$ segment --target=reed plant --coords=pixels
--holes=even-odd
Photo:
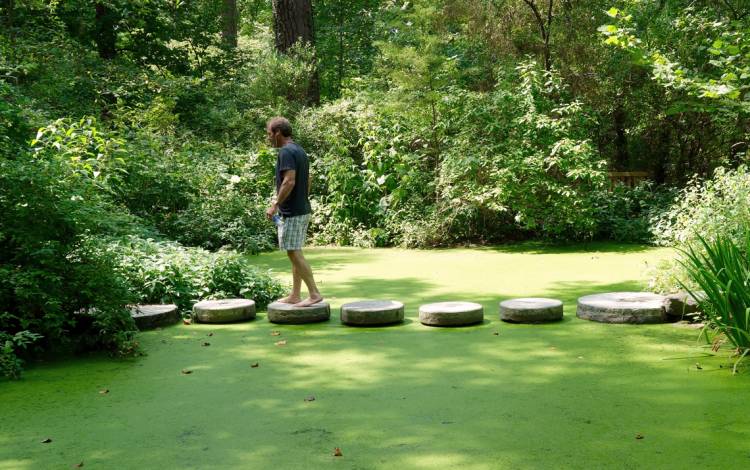
[[[723,337],[733,345],[738,358],[732,371],[736,374],[737,366],[750,351],[750,235],[747,235],[742,243],[738,243],[726,236],[716,236],[710,239],[699,236],[697,242],[682,250],[683,257],[680,262],[685,269],[687,278],[679,282],[697,301],[707,323],[701,334],[709,341],[713,339],[716,351]]]

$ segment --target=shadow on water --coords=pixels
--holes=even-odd
[[[368,250],[357,248],[313,248],[303,250],[305,257],[316,271],[320,270],[335,271],[358,264],[364,264],[372,260],[374,255],[372,250]],[[261,255],[246,255],[249,262],[260,269],[270,269],[276,272],[290,272],[290,262],[285,252],[277,250],[270,253],[265,253]]]
[[[598,241],[582,243],[554,243],[530,241],[519,243],[482,247],[477,247],[478,250],[514,254],[566,254],[589,253],[637,253],[646,252],[655,248],[648,245]]]

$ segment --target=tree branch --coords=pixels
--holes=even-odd
[[[536,5],[534,0],[523,0],[531,9],[533,13],[536,18],[540,31],[543,41],[546,37],[546,31],[543,18]]]
[[[723,0],[723,2],[730,11],[735,20],[740,20],[747,16],[748,14],[747,9],[744,13],[740,13],[735,7],[729,0]]]

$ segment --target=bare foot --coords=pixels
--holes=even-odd
[[[323,300],[323,297],[319,295],[315,296],[312,296],[306,299],[305,300],[294,304],[295,307],[308,307],[320,302]]]
[[[290,295],[288,296],[277,300],[277,302],[282,303],[291,304],[295,304],[299,303],[302,299],[298,296],[294,296]]]

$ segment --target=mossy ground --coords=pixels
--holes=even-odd
[[[307,251],[323,290],[335,310],[343,302],[365,298],[392,298],[405,302],[407,319],[404,325],[381,328],[349,328],[339,324],[337,310],[329,323],[300,326],[271,326],[262,312],[254,322],[230,325],[180,325],[139,335],[147,356],[124,361],[98,356],[32,364],[21,382],[0,382],[0,470],[70,468],[82,461],[87,469],[206,468],[388,468],[743,468],[750,465],[750,417],[746,412],[750,373],[731,374],[727,351],[712,357],[697,341],[697,331],[666,325],[605,325],[575,319],[575,298],[588,293],[643,288],[646,267],[672,254],[667,250],[605,244],[555,248],[527,244],[509,248],[420,251],[337,249],[314,249]],[[553,296],[565,301],[565,321],[546,325],[511,325],[498,321],[497,302],[513,296]],[[428,328],[415,321],[419,303],[452,299],[478,301],[484,305],[486,322],[478,326],[452,329]],[[288,266],[283,253],[268,253],[254,259],[288,278]],[[335,447],[341,448],[343,457],[332,456]]]

